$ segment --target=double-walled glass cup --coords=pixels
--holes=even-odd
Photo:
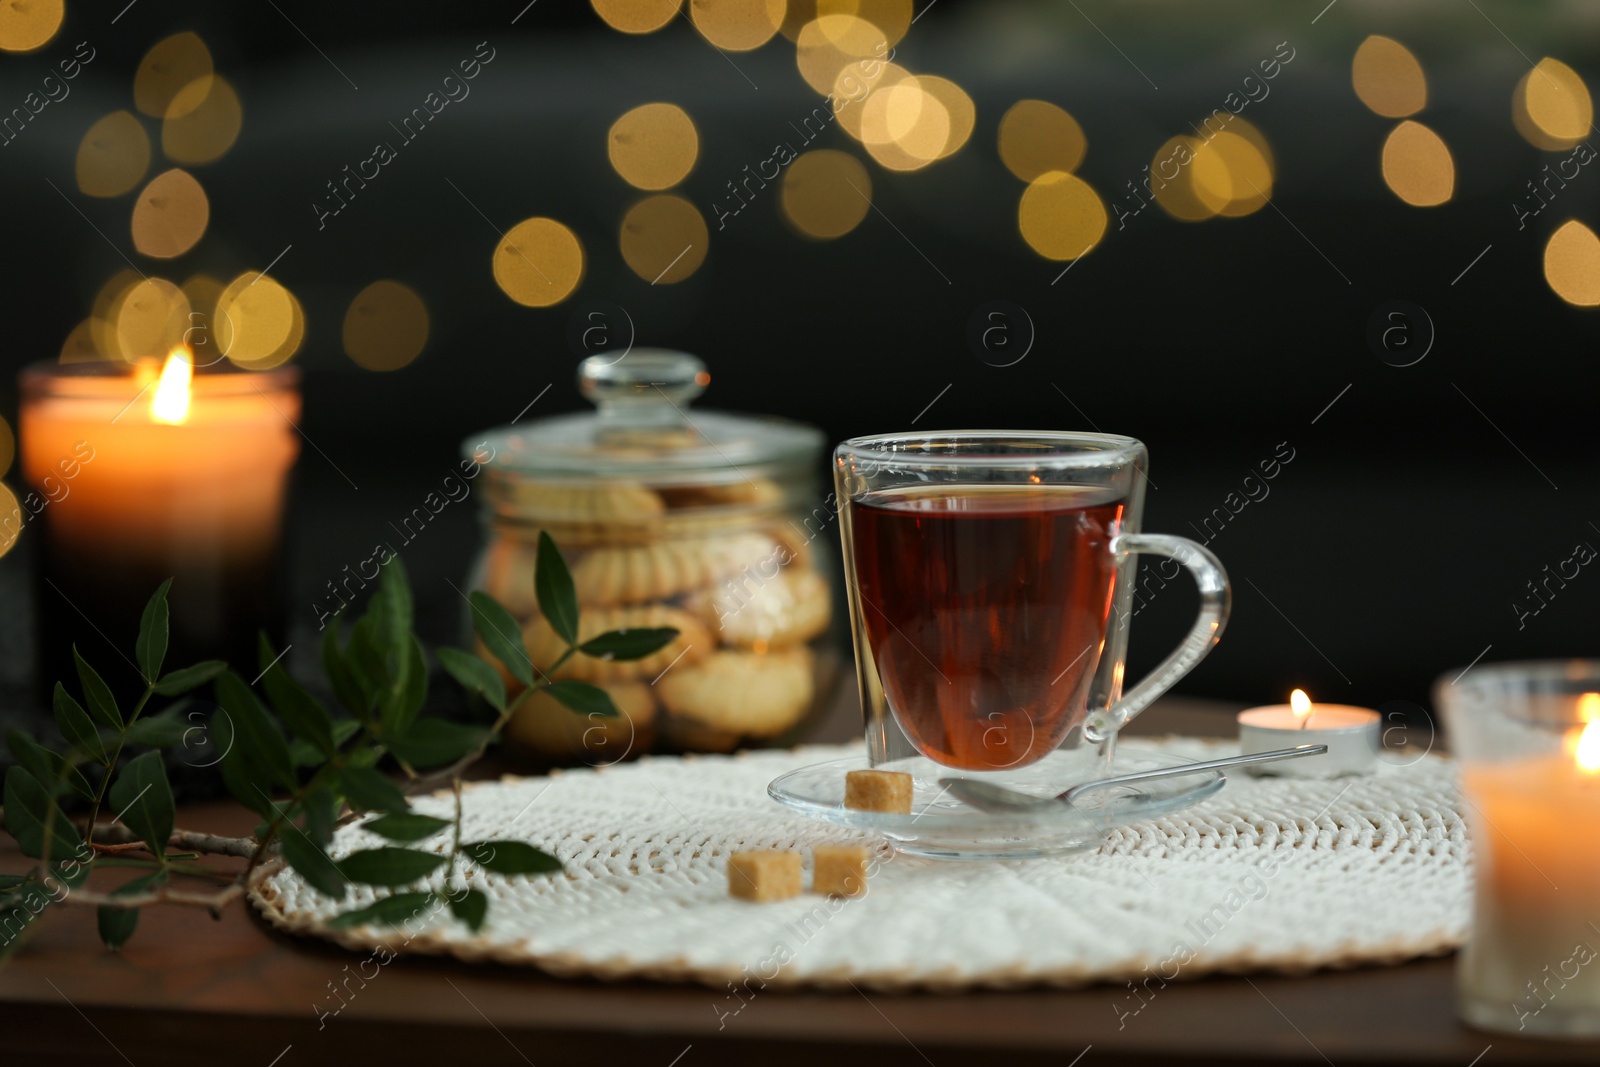
[[[1140,533],[1148,450],[1136,439],[1105,434],[1044,431],[950,431],[851,438],[835,449],[835,475],[869,758],[875,766],[915,754],[965,772],[1005,771],[1035,763],[1064,745],[1096,744],[1109,762],[1116,731],[1199,663],[1219,638],[1231,599],[1226,574],[1213,553],[1185,537]],[[1123,679],[1136,560],[1141,552],[1170,558],[1193,574],[1200,591],[1199,616],[1183,643],[1148,676],[1124,695]]]

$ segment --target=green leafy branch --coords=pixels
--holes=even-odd
[[[337,915],[334,925],[396,924],[444,906],[475,931],[487,919],[488,897],[466,884],[471,866],[503,876],[550,874],[562,870],[556,857],[520,841],[463,841],[462,775],[496,741],[521,706],[540,690],[577,714],[619,715],[605,689],[573,680],[551,680],[574,655],[627,661],[652,655],[677,635],[673,629],[623,629],[579,642],[579,608],[570,572],[553,540],[540,533],[534,590],[541,613],[568,647],[546,673],[535,668],[523,645],[519,623],[502,605],[481,591],[469,595],[477,639],[523,689],[512,699],[496,667],[468,650],[441,647],[433,653],[447,673],[494,712],[489,725],[463,724],[423,714],[430,678],[428,656],[413,631],[414,601],[400,560],[387,562],[377,589],[346,639],[338,622],[326,630],[320,661],[338,713],[289,675],[263,635],[255,684],[215,660],[161,675],[168,639],[167,582],[145,608],[135,653],[146,688],[125,720],[105,682],[81,656],[75,657],[83,703],[57,684],[53,709],[63,745],[60,753],[14,730],[7,737],[17,764],[6,775],[4,824],[25,855],[42,861],[26,874],[0,876],[0,956],[11,950],[46,906],[94,903],[103,940],[119,948],[136,930],[139,908],[157,902],[220,909],[242,894],[263,862],[278,857],[321,893],[342,901],[357,884],[388,892],[374,903]],[[175,811],[161,750],[186,743],[182,704],[144,716],[152,696],[176,697],[214,680],[218,710],[210,724],[211,739],[222,751],[220,774],[231,795],[263,819],[249,839],[224,838],[174,828]],[[241,856],[248,862],[218,893],[191,893],[173,888],[175,876],[218,879],[218,872],[192,864],[202,852]],[[337,825],[354,819],[389,843],[335,859],[327,853]],[[81,888],[95,866],[134,866],[146,872],[107,895]],[[413,811],[409,797],[448,781],[455,799],[452,819]],[[447,866],[443,892],[410,888]],[[66,816],[63,804],[88,808],[81,825]],[[400,783],[379,768],[391,758],[404,776]],[[111,825],[99,822],[107,799],[116,815]],[[449,831],[448,845],[419,848]],[[147,750],[123,761],[129,746]]]

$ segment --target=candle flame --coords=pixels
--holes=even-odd
[[[1589,775],[1600,774],[1600,723],[1591,720],[1583,729],[1578,739],[1575,752],[1575,761],[1579,770]]]
[[[1290,698],[1290,706],[1299,727],[1303,729],[1308,725],[1313,708],[1312,702],[1305,691],[1298,688],[1292,691]]]
[[[152,402],[151,413],[153,421],[175,425],[183,423],[187,419],[190,403],[192,368],[190,354],[186,348],[178,346],[169,353],[162,369]]]

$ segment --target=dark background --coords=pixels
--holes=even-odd
[[[1427,701],[1430,682],[1473,661],[1593,654],[1600,577],[1583,572],[1522,627],[1511,602],[1583,540],[1599,545],[1596,312],[1568,307],[1547,286],[1540,266],[1545,239],[1566,218],[1600,222],[1594,166],[1521,231],[1513,205],[1562,153],[1539,153],[1514,132],[1509,107],[1515,81],[1545,54],[1594,76],[1600,11],[1579,3],[1142,3],[925,1],[895,60],[957,81],[977,102],[977,130],[958,156],[907,176],[883,171],[838,129],[817,142],[862,157],[872,175],[875,210],[853,233],[831,243],[803,239],[782,222],[774,188],[718,232],[712,202],[820,101],[795,71],[793,46],[780,36],[755,52],[720,57],[683,18],[644,38],[611,31],[579,0],[459,4],[69,3],[67,25],[39,54],[0,57],[0,111],[12,107],[83,39],[99,53],[72,88],[0,152],[0,269],[6,302],[0,364],[0,413],[15,424],[17,368],[55,355],[105,279],[124,266],[130,199],[91,201],[73,187],[73,153],[93,120],[132,103],[132,74],[149,46],[178,30],[197,30],[244,101],[244,133],[221,162],[193,169],[211,196],[212,224],[199,247],[160,271],[173,278],[273,267],[306,309],[304,435],[294,499],[292,620],[303,637],[315,626],[310,599],[440,481],[469,433],[507,422],[553,382],[528,417],[578,409],[571,317],[594,299],[625,307],[641,343],[692,350],[713,369],[705,406],[782,415],[820,425],[831,439],[910,426],[1096,428],[1143,438],[1153,455],[1145,528],[1188,535],[1285,441],[1296,457],[1211,543],[1235,581],[1235,616],[1220,647],[1180,688],[1192,693],[1277,702],[1295,684],[1324,699],[1378,706]],[[1285,40],[1296,56],[1244,115],[1270,138],[1277,160],[1273,205],[1247,217],[1187,225],[1149,207],[1067,272],[1031,252],[1015,228],[1021,184],[1003,168],[994,145],[999,117],[1018,98],[1041,97],[1069,109],[1089,137],[1081,175],[1111,203],[1166,139],[1189,129]],[[713,230],[706,263],[684,283],[651,287],[624,266],[616,242],[618,220],[638,195],[607,164],[606,129],[624,110],[656,99],[679,103],[700,127],[701,158],[682,188]],[[1368,112],[1350,88],[1350,58],[1369,33],[1394,35],[1419,56],[1430,81],[1424,121],[1449,143],[1458,173],[1454,199],[1437,209],[1409,208],[1384,187],[1377,160],[1391,121]],[[573,298],[551,309],[522,308],[498,291],[489,268],[500,231],[533,214],[562,219],[584,242],[587,274]],[[432,338],[418,361],[394,374],[367,373],[342,354],[338,326],[353,295],[384,276],[413,286],[429,304]],[[312,203],[483,40],[497,52],[472,87],[320,232]],[[477,542],[475,515],[453,507],[405,552],[431,638],[451,637],[459,616],[456,593]],[[968,317],[993,298],[1024,307],[1037,331],[1029,356],[1010,368],[987,365],[966,344]],[[1403,369],[1382,362],[1365,339],[1372,315],[1395,298],[1423,307],[1437,333],[1426,359]],[[20,701],[28,656],[27,537],[0,565],[6,691]],[[1138,616],[1129,676],[1138,676],[1181,636],[1194,594],[1175,584]]]

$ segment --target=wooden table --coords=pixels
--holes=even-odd
[[[1454,1021],[1451,959],[1302,977],[1209,978],[1160,989],[1137,1015],[1118,1022],[1128,991],[1118,987],[959,995],[760,992],[735,1016],[721,1017],[737,1004],[716,990],[694,986],[558,981],[528,970],[402,957],[384,967],[338,1014],[319,1021],[331,989],[361,957],[326,944],[272,933],[247,907],[235,906],[216,921],[199,911],[146,908],[138,935],[120,955],[101,947],[90,909],[63,909],[50,915],[22,953],[0,973],[0,1064],[131,1064],[135,1067],[218,1062],[258,1067],[393,1062],[707,1067],[712,1064],[807,1065],[867,1062],[952,1067],[963,1064],[1076,1064],[1398,1063],[1490,1067],[1513,1063],[1597,1062],[1597,1044],[1535,1043],[1468,1030]],[[1135,732],[1231,733],[1233,706],[1170,698],[1145,715]],[[181,826],[241,834],[252,820],[230,805],[213,803],[180,810]],[[824,732],[841,738],[852,733],[852,715],[844,708]]]

